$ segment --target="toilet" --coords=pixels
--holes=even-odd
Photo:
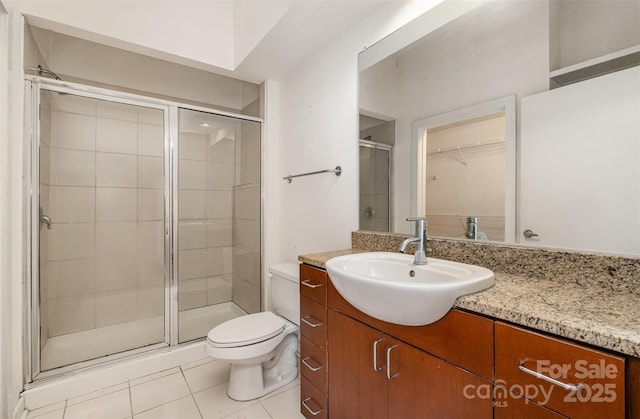
[[[270,267],[272,311],[261,312],[238,317],[216,326],[208,333],[205,347],[207,356],[230,363],[231,369],[227,392],[230,398],[240,401],[256,399],[281,387],[295,379],[298,373],[297,351],[299,344],[299,265],[295,263],[282,263]]]

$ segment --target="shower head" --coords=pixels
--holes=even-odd
[[[39,65],[36,67],[30,67],[26,69],[28,70],[37,71],[39,76],[43,76],[43,73],[48,75],[56,79],[57,80],[62,80],[57,74],[50,70],[42,67],[43,66]]]

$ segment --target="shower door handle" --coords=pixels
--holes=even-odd
[[[42,208],[40,208],[39,220],[40,226],[41,228],[43,224],[46,224],[48,230],[51,230],[52,226],[52,222],[50,217],[46,215],[43,214]]]

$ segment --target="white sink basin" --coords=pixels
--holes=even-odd
[[[432,258],[428,258],[427,265],[413,265],[414,256],[409,254],[382,252],[369,252],[336,257],[327,261],[325,265],[331,281],[339,293],[350,303],[361,311],[377,319],[396,324],[414,326],[430,324],[442,318],[451,308],[458,297],[490,288],[495,283],[494,274],[491,270],[478,266]]]

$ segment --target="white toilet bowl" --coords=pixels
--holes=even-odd
[[[298,264],[283,264],[271,267],[272,293],[278,291],[278,298],[274,298],[274,308],[278,313],[276,301],[284,301],[280,315],[268,311],[246,315],[227,321],[213,328],[207,335],[206,354],[212,358],[228,362],[232,365],[227,393],[233,400],[244,401],[258,398],[290,382],[297,377],[298,371],[297,352],[299,344],[299,328],[297,324],[299,316],[298,289],[299,291],[298,272]]]

